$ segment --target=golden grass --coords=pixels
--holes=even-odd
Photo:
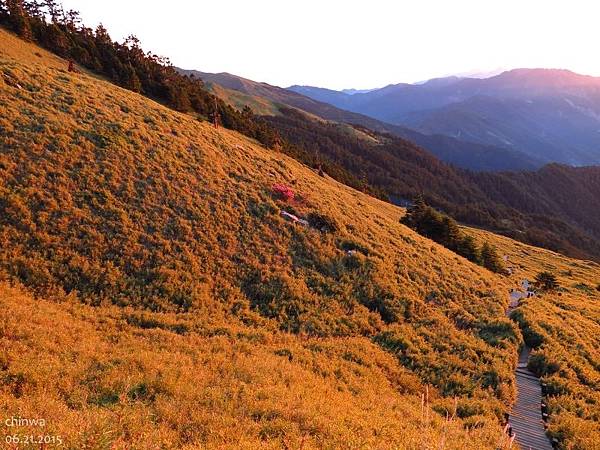
[[[240,110],[245,106],[250,107],[255,114],[262,115],[268,115],[273,116],[280,115],[280,111],[275,103],[264,98],[250,95],[232,89],[228,89],[218,84],[210,82],[205,84],[208,90],[229,104]]]
[[[60,69],[60,68],[67,69],[67,64],[65,60],[39,47],[28,44],[23,41],[12,34],[3,29],[0,29],[0,34],[2,42],[0,46],[0,56],[4,59],[8,58],[18,60],[31,66],[45,69],[49,67]]]
[[[33,299],[3,284],[0,288],[2,364],[10,369],[0,373],[4,380],[0,394],[1,415],[47,419],[45,429],[21,427],[18,431],[62,436],[68,448],[130,448],[134,449],[189,448],[370,448],[390,449],[435,448],[444,440],[448,449],[477,449],[492,446],[499,436],[492,426],[465,432],[460,420],[446,421],[428,408],[422,416],[419,397],[401,394],[402,390],[419,384],[415,377],[399,367],[393,357],[363,338],[331,339],[299,338],[283,333],[271,333],[234,324],[210,325],[198,320],[196,315],[146,314],[146,321],[154,320],[154,327],[143,328],[131,324],[134,312],[114,307],[94,308],[71,302],[56,303]],[[161,324],[185,323],[190,330],[183,335],[161,329]],[[0,434],[16,432],[0,424]]]

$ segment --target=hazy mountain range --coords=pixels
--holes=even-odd
[[[404,126],[424,134],[438,134],[469,142],[515,150],[543,162],[558,162],[573,165],[600,165],[600,78],[580,75],[567,70],[543,69],[514,69],[486,79],[454,77],[433,79],[421,84],[397,84],[363,93],[353,94],[308,86],[291,86],[290,90],[349,111],[360,113],[391,124]]]
[[[470,142],[440,133],[424,133],[405,126],[392,124],[361,113],[353,112],[337,106],[331,96],[338,96],[342,98],[366,95],[364,92],[348,89],[352,94],[315,88],[307,88],[312,95],[303,95],[303,88],[286,89],[260,82],[253,81],[239,76],[227,73],[208,73],[192,70],[181,70],[182,73],[193,75],[200,78],[215,90],[214,83],[226,89],[245,94],[244,98],[240,99],[230,93],[230,100],[238,100],[238,106],[251,104],[256,114],[272,115],[277,105],[290,106],[328,120],[360,125],[379,132],[387,133],[407,139],[421,146],[442,160],[460,167],[478,171],[519,170],[531,170],[541,167],[545,162],[517,150],[476,142]],[[274,103],[266,107],[264,103],[265,98]],[[216,94],[222,97],[227,94],[219,89]],[[315,92],[330,94],[320,98]],[[428,83],[441,83],[441,81],[432,80]]]

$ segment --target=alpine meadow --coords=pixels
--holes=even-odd
[[[600,166],[600,134],[598,78],[545,74],[543,89],[530,77],[511,79],[510,89],[496,80],[461,77],[361,91],[336,91],[297,85],[287,89],[225,73],[214,74],[175,67],[168,58],[145,50],[135,35],[116,42],[105,25],[89,26],[87,16],[53,1],[0,0],[0,449],[277,449],[600,450]],[[531,95],[536,107],[523,112],[524,89]],[[120,13],[107,2],[105,23]],[[517,110],[528,117],[517,125],[512,122]],[[553,110],[559,96],[569,101]],[[242,30],[228,30],[243,40]]]

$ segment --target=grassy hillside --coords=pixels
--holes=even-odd
[[[512,372],[520,333],[504,316],[506,282],[399,225],[401,210],[348,188],[242,136],[173,111],[143,97],[87,75],[66,72],[66,63],[1,31],[0,80],[0,269],[23,288],[2,287],[2,409],[12,414],[44,417],[52,423],[46,431],[64,435],[70,448],[94,448],[100,441],[140,443],[138,448],[279,447],[329,448],[342,446],[380,448],[446,444],[446,448],[493,448],[501,439],[499,420],[514,397]],[[297,193],[294,202],[279,201],[271,190],[275,183],[286,183]],[[314,227],[286,222],[281,210],[308,218]],[[420,399],[430,385],[424,407]],[[331,232],[319,231],[326,222]]]
[[[591,220],[581,220],[582,214],[569,214],[568,209],[548,199],[544,187],[535,185],[530,189],[500,177],[472,177],[441,162],[422,149],[403,139],[378,134],[357,125],[341,127],[336,123],[324,123],[322,119],[300,114],[297,109],[278,108],[283,117],[256,116],[249,107],[239,110],[207,91],[203,82],[192,76],[181,75],[165,58],[144,50],[134,35],[121,42],[114,42],[106,29],[100,24],[94,31],[80,23],[77,12],[71,11],[66,15],[54,15],[51,4],[41,5],[37,2],[13,2],[9,5],[0,0],[0,23],[18,32],[20,36],[34,41],[58,55],[69,58],[120,86],[153,99],[177,111],[192,114],[201,119],[216,119],[227,129],[237,131],[269,148],[277,149],[311,167],[321,168],[339,182],[382,199],[404,202],[418,194],[424,194],[431,203],[466,223],[487,228],[535,245],[540,245],[577,257],[600,258],[600,245],[596,228],[588,224],[597,222],[597,214],[587,199],[600,197],[597,191],[598,183],[583,183],[578,178],[579,173],[566,173],[567,182],[561,185],[573,188],[564,192],[565,199],[579,199],[584,217],[590,216]],[[225,74],[234,84],[257,93],[270,92],[278,99],[285,93],[285,98],[296,95],[288,91]],[[242,98],[230,92],[222,92],[238,106]],[[598,178],[598,171],[592,170],[588,177]],[[265,103],[252,98],[253,103]],[[348,114],[338,109],[335,113]]]
[[[517,268],[511,279],[495,275],[419,236],[399,223],[403,210],[353,190],[243,136],[175,112],[145,98],[88,75],[66,72],[67,63],[0,30],[0,279],[0,410],[21,417],[42,417],[49,421],[44,434],[61,436],[71,449],[130,445],[134,448],[496,448],[502,445],[500,421],[515,396],[513,372],[521,331],[503,315],[509,288],[547,266],[558,272],[567,291],[530,300],[521,310],[523,329],[542,329],[537,359],[562,364],[559,372],[540,365],[541,374],[570,389],[549,400],[552,432],[569,448],[589,448],[598,435],[597,368],[597,293],[580,285],[596,286],[599,266],[578,261],[476,230],[467,231],[495,243]],[[273,184],[285,184],[296,192],[293,202],[274,195]],[[282,210],[310,220],[312,226],[290,223],[281,216]],[[583,324],[573,331],[560,315],[566,311]],[[21,428],[22,435],[40,430]]]
[[[280,114],[277,104],[269,99],[257,96],[246,94],[242,92],[231,89],[228,89],[216,83],[209,82],[205,82],[206,89],[224,101],[240,110],[246,107],[250,107],[255,114],[264,115],[276,115]]]
[[[30,297],[4,284],[0,286],[0,340],[2,344],[0,406],[3,414],[45,418],[48,422],[42,431],[45,435],[61,437],[67,448],[135,448],[140,449],[229,448],[414,448],[446,441],[446,448],[491,448],[498,435],[493,428],[485,427],[466,432],[460,420],[447,421],[429,408],[422,409],[419,397],[402,393],[421,387],[416,377],[400,367],[392,356],[364,338],[302,338],[247,326],[231,319],[211,319],[209,315],[143,313],[115,307],[91,308],[67,300],[58,304]],[[40,433],[40,427],[19,427],[19,434]],[[17,431],[4,426],[4,420],[0,430],[1,436]]]
[[[600,218],[598,214],[600,193],[600,169],[594,167],[584,168],[550,165],[536,171],[491,173],[469,172],[448,166],[412,143],[380,133],[398,134],[429,149],[429,145],[414,132],[402,133],[384,126],[373,119],[369,121],[358,120],[352,113],[309,99],[291,91],[248,80],[228,74],[209,74],[194,72],[216,86],[222,83],[229,88],[221,88],[221,95],[239,107],[250,105],[257,113],[275,116],[264,118],[287,141],[302,148],[302,153],[288,153],[300,160],[313,164],[320,162],[328,165],[327,169],[335,178],[348,184],[348,176],[342,178],[332,171],[342,167],[349,173],[388,194],[391,199],[411,199],[417,194],[424,193],[435,206],[448,212],[463,222],[484,227],[531,244],[542,246],[579,258],[598,258],[600,254]],[[354,135],[341,132],[336,124],[302,116],[296,108],[316,114],[326,119],[364,125],[377,132],[369,131],[361,126],[354,125],[355,132],[367,131],[376,139],[356,141]],[[465,158],[472,159],[481,149],[462,143],[457,146],[468,154]],[[487,148],[487,152],[497,161],[509,162],[510,158],[493,148]],[[443,136],[426,136],[430,140],[438,142],[446,148],[452,147]],[[269,99],[278,103],[276,114],[263,104]]]

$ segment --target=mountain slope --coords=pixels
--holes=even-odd
[[[0,364],[0,404],[11,413],[51,419],[51,431],[63,434],[68,445],[76,448],[118,445],[133,441],[168,448],[273,448],[303,444],[306,449],[356,442],[367,448],[437,445],[448,438],[456,448],[494,448],[501,437],[500,421],[514,395],[512,370],[520,333],[503,315],[508,282],[408,230],[398,222],[402,210],[323,177],[285,155],[264,148],[240,134],[220,129],[86,74],[66,72],[66,64],[0,30],[2,54],[0,58],[0,272],[23,290],[0,286],[3,348],[9,349]],[[289,185],[296,193],[295,201],[281,200],[272,189],[276,183]],[[283,211],[307,218],[312,225],[294,224],[281,215]],[[36,303],[25,290],[53,301]],[[343,408],[322,405],[325,398],[341,403]],[[421,416],[421,394],[428,391],[428,400]],[[446,413],[457,415],[448,423]]]
[[[255,114],[264,115],[276,115],[280,113],[276,104],[270,100],[262,97],[246,94],[243,92],[236,90],[224,88],[219,84],[211,82],[205,82],[205,88],[222,100],[240,110],[241,110],[245,107],[250,107]]]
[[[399,84],[366,93],[351,95],[304,86],[291,86],[291,90],[354,112],[365,114],[386,122],[407,126],[427,134],[442,134],[485,145],[499,146],[523,152],[531,157],[547,162],[558,162],[577,165],[600,164],[600,154],[598,150],[600,122],[600,78],[579,75],[565,70],[533,69],[515,69],[487,79],[455,78],[443,83],[433,81],[419,85]]]
[[[401,122],[427,133],[441,133],[477,143],[523,149],[531,156],[573,165],[598,164],[600,160],[598,153],[600,123],[597,116],[573,110],[583,108],[568,98],[500,99],[487,96],[475,96],[466,100],[448,105],[435,110],[421,111],[407,115]]]
[[[586,167],[574,168],[556,164],[551,164],[535,172],[495,174],[492,178],[482,174],[470,174],[480,188],[486,192],[490,199],[518,209],[526,213],[542,216],[553,216],[558,215],[569,218],[578,224],[582,229],[589,230],[593,235],[598,236],[600,232],[600,214],[595,213],[600,210],[600,167]]]
[[[367,116],[340,109],[327,103],[336,104],[325,99],[318,98],[314,100],[302,94],[301,90],[295,92],[291,90],[256,82],[234,75],[226,73],[213,74],[189,70],[181,70],[186,74],[192,74],[210,84],[216,84],[228,89],[244,93],[253,97],[267,99],[273,103],[294,107],[327,120],[358,125],[383,133],[387,133],[407,139],[426,149],[444,161],[460,167],[479,171],[526,170],[541,167],[542,163],[524,153],[504,148],[458,140],[452,137],[440,134],[429,135],[404,127],[382,122]],[[273,114],[269,109],[253,107],[257,114]],[[247,102],[251,106],[257,102]],[[345,96],[350,94],[339,94]]]

